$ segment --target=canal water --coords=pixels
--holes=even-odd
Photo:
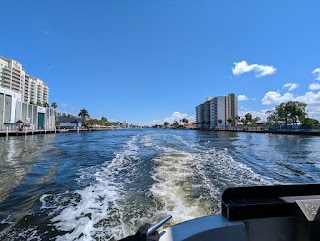
[[[181,130],[168,130],[140,129],[138,130],[124,130],[11,137],[0,139],[0,240],[115,240],[134,233],[141,224],[154,221],[168,214],[173,214],[170,225],[194,218],[219,212],[221,194],[228,187],[244,185],[268,185],[286,183],[316,183],[320,181],[320,137],[287,135]]]

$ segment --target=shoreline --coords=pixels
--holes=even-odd
[[[213,130],[216,131],[235,132],[241,132],[252,133],[271,134],[277,134],[302,135],[316,136],[320,136],[320,130],[313,130],[315,131],[309,130],[263,130],[262,128],[260,129],[249,129],[245,130],[231,129],[226,130],[224,129],[217,129]]]
[[[48,134],[68,133],[80,132],[93,131],[105,131],[110,130],[112,129],[100,128],[93,128],[89,130],[87,129],[78,129],[80,130],[74,129],[65,129],[47,130],[36,130],[18,131],[11,130],[7,131],[0,131],[0,137],[15,136],[31,135]]]
[[[189,129],[190,130],[210,131],[227,132],[240,132],[249,133],[272,134],[276,134],[297,135],[320,136],[320,130],[269,130],[262,128],[251,127],[246,129],[242,128],[240,129],[236,128],[224,129],[216,129],[212,130],[200,129]],[[114,129],[98,128],[93,128],[91,129],[78,129],[80,130],[74,129],[67,129],[45,130],[38,130],[16,131],[12,131],[14,130],[6,131],[0,131],[0,137],[16,136],[31,135],[47,134],[70,133],[78,132],[97,131],[107,131],[112,130]],[[188,130],[188,129],[184,129],[184,130]]]

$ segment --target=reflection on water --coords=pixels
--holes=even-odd
[[[227,132],[168,130],[122,130],[116,131],[94,132],[36,136],[14,137],[0,139],[0,144],[4,147],[0,152],[0,189],[0,238],[30,237],[36,240],[79,240],[83,239],[114,240],[133,233],[140,224],[147,222],[151,222],[169,213],[173,214],[172,224],[220,211],[220,200],[222,192],[230,186],[251,185],[271,185],[277,183],[290,183],[319,182],[320,154],[320,137]]]
[[[49,135],[35,136],[24,136],[14,137],[0,138],[0,146],[2,147],[0,151],[0,201],[4,199],[7,195],[10,190],[17,186],[30,170],[34,162],[41,160],[43,153],[50,148],[50,145],[54,139],[54,135]]]

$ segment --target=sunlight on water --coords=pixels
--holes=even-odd
[[[229,138],[217,139],[193,132],[181,132],[169,131],[107,132],[114,135],[112,139],[103,135],[94,139],[88,138],[86,142],[82,142],[82,135],[74,135],[70,143],[61,137],[61,146],[51,151],[53,160],[57,152],[60,158],[45,167],[45,172],[40,168],[41,175],[35,173],[37,165],[33,165],[32,174],[37,178],[31,178],[28,184],[38,192],[44,192],[35,188],[58,182],[60,188],[51,190],[41,196],[39,207],[35,206],[29,214],[24,214],[31,224],[15,223],[13,216],[8,212],[0,215],[0,238],[6,236],[13,238],[19,236],[32,238],[29,240],[42,240],[51,237],[57,240],[116,240],[134,233],[140,225],[147,222],[151,223],[165,215],[172,214],[171,225],[198,217],[220,212],[221,193],[230,186],[253,185],[269,185],[283,183],[286,179],[272,170],[276,168],[278,173],[284,173],[290,178],[314,178],[319,166],[320,160],[313,157],[312,161],[307,161],[308,165],[300,165],[301,161],[287,163],[283,160],[272,160],[269,155],[260,158],[264,153],[264,148],[252,154],[248,148],[252,148],[252,144],[246,145],[240,137],[239,141]],[[7,163],[14,163],[17,158],[17,152],[13,151],[8,156]],[[47,223],[38,222],[37,214],[41,216]],[[302,170],[302,166],[306,168],[314,168],[307,172]],[[233,144],[227,144],[228,140],[232,140]],[[98,135],[94,133],[89,135]],[[80,144],[81,148],[77,149]]]

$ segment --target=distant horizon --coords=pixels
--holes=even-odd
[[[317,18],[320,2],[310,0],[298,3],[286,0],[280,2],[275,0],[238,2],[234,0],[215,2],[207,0],[197,3],[193,1],[157,2],[144,1],[120,2],[104,1],[92,3],[80,0],[76,2],[24,1],[15,0],[2,3],[3,9],[15,9],[15,17],[8,10],[2,13],[4,19],[11,19],[3,27],[0,48],[0,56],[13,59],[21,63],[28,73],[39,78],[49,85],[49,104],[56,102],[59,110],[77,115],[82,108],[86,108],[91,116],[98,119],[105,115],[110,121],[118,121],[138,125],[152,125],[186,118],[191,121],[195,119],[195,107],[205,101],[206,97],[224,96],[233,93],[238,97],[239,103],[238,107],[240,117],[249,112],[265,121],[266,117],[265,111],[273,108],[280,103],[292,100],[307,103],[308,117],[320,120],[320,51],[319,47],[320,37]],[[24,15],[28,12],[37,14]]]

